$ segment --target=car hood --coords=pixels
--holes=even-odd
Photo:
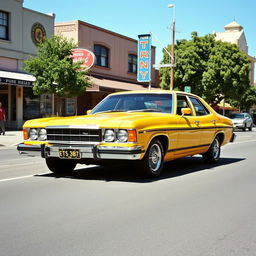
[[[91,115],[79,116],[65,117],[61,117],[43,118],[26,121],[23,127],[25,128],[28,127],[33,128],[37,127],[60,126],[88,126],[104,128],[142,128],[146,126],[153,126],[153,123],[157,124],[158,126],[162,124],[165,125],[168,123],[172,124],[176,124],[176,119],[175,115],[164,113],[128,112],[113,112],[111,113],[99,113]]]
[[[241,118],[233,118],[235,119],[231,119],[233,123],[236,122],[243,122],[245,120]]]

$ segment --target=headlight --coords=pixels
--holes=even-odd
[[[110,129],[106,129],[104,135],[104,141],[107,142],[113,142],[115,139],[115,135],[114,130]]]
[[[128,134],[127,130],[122,130],[124,129],[120,130],[117,132],[117,138],[119,142],[127,142],[128,138]]]
[[[31,129],[30,128],[29,135],[29,139],[33,140],[37,140],[38,136],[38,132],[37,129],[33,129],[35,128]]]
[[[46,129],[42,128],[43,129],[39,129],[38,135],[38,139],[41,141],[43,141],[47,139],[47,134]]]

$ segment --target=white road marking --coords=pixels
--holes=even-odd
[[[28,163],[23,163],[11,164],[11,167],[19,166],[23,166],[30,165],[38,164],[38,162],[30,162]],[[10,164],[3,164],[5,165],[0,165],[0,167],[10,167]]]
[[[33,177],[37,175],[45,175],[50,173],[48,172],[46,172],[44,173],[33,174],[29,175],[16,177],[4,179],[0,179],[0,182],[12,181],[15,180],[29,178]]]
[[[234,141],[236,142],[226,144],[225,146],[239,144],[252,142],[256,142],[256,140],[250,140],[248,141]]]

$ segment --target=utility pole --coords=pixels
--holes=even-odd
[[[171,56],[171,60],[170,77],[170,90],[173,90],[174,86],[174,74],[175,58],[174,50],[175,38],[175,6],[174,4],[170,4],[169,3],[168,8],[173,8],[173,14],[172,31],[172,39]]]

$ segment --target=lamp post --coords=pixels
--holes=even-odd
[[[170,78],[170,90],[173,90],[174,86],[174,67],[175,63],[174,52],[175,34],[175,6],[174,4],[170,4],[169,3],[168,8],[172,8],[173,10],[173,14],[172,31],[172,39],[171,56],[171,61]]]

